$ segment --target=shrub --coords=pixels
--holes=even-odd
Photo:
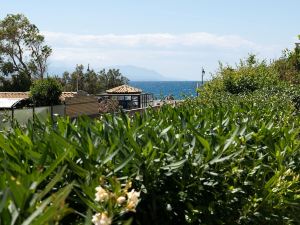
[[[36,80],[33,84],[30,89],[30,94],[33,101],[36,106],[47,106],[60,104],[60,96],[62,92],[62,87],[61,85],[56,79],[52,78],[45,78],[47,79]]]
[[[257,81],[257,87],[254,91],[241,81],[238,86],[243,86],[237,94],[233,94],[226,89],[224,83],[225,74],[208,83],[201,91],[201,95],[198,99],[187,100],[176,107],[165,105],[157,110],[149,110],[142,114],[129,116],[121,112],[117,115],[105,113],[99,121],[83,117],[71,122],[69,118],[59,118],[55,125],[49,122],[41,123],[37,120],[22,130],[16,124],[15,130],[0,132],[0,141],[0,189],[0,221],[19,224],[91,224],[92,219],[95,223],[116,224],[166,224],[246,225],[255,224],[297,224],[300,220],[300,143],[299,138],[300,116],[296,109],[299,94],[298,87],[279,82],[277,85],[269,85],[277,78],[271,76],[270,68],[263,64],[255,67],[248,65],[236,71],[227,71],[238,80],[245,74]],[[255,74],[259,71],[265,75],[263,80]],[[253,64],[253,57],[248,60]]]
[[[296,49],[292,51],[288,50],[284,50],[282,55],[279,59],[274,61],[273,63],[275,67],[279,74],[281,80],[287,81],[293,84],[300,84],[300,49]]]
[[[224,67],[221,63],[219,69],[216,75],[211,82],[206,83],[204,87],[206,92],[211,91],[216,92],[214,91],[228,92],[232,94],[247,93],[252,92],[259,89],[276,85],[280,82],[277,70],[275,68],[272,64],[268,65],[265,61],[258,61],[254,55],[250,55],[245,61],[241,60],[239,64],[234,68],[228,65]]]
[[[0,203],[0,220],[12,221],[15,209],[19,209],[15,224],[20,224],[29,218],[33,219],[30,224],[52,223],[67,224],[90,224],[93,214],[108,212],[114,225],[131,219],[132,224],[205,224],[209,225],[228,224],[294,224],[300,219],[299,200],[300,144],[299,140],[300,116],[294,113],[294,107],[286,97],[288,93],[280,93],[277,89],[269,90],[264,89],[252,93],[236,95],[218,93],[206,103],[203,99],[189,100],[175,108],[164,106],[158,111],[150,111],[130,117],[124,114],[114,115],[105,114],[101,120],[93,120],[83,117],[76,121],[60,118],[54,127],[49,121],[45,124],[37,121],[23,130],[17,127],[11,131],[0,133],[0,173],[5,175],[0,177]],[[109,202],[95,203],[95,187],[106,185],[100,177],[105,177],[109,184],[106,189],[110,191],[113,203],[124,188],[119,186],[131,180],[133,189],[140,191],[139,202],[134,212],[129,212],[119,215],[120,207]]]

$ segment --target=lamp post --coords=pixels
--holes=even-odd
[[[204,79],[205,71],[203,67],[202,68],[202,87],[204,84]]]
[[[76,92],[78,93],[79,79],[79,74],[77,70],[78,66],[78,64],[76,64],[76,74],[77,72],[76,80],[77,78],[76,83]]]

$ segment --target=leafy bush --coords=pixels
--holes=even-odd
[[[132,182],[132,188],[140,191],[140,201],[136,208],[136,212],[117,213],[120,208],[112,208],[114,216],[111,223],[116,224],[131,220],[134,224],[294,224],[300,220],[299,199],[300,145],[299,139],[300,117],[295,112],[294,106],[288,98],[277,90],[265,90],[265,94],[256,91],[245,96],[218,93],[206,103],[204,99],[190,100],[175,108],[166,105],[157,111],[148,111],[142,115],[137,114],[133,118],[121,113],[119,116],[105,114],[101,120],[93,120],[83,117],[73,122],[68,119],[59,119],[55,126],[49,122],[44,124],[37,121],[24,129],[17,128],[9,132],[0,132],[0,172],[5,175],[0,177],[0,221],[18,224],[28,220],[32,224],[74,224],[91,223],[92,214],[105,215],[103,206],[95,202],[95,188],[101,184],[99,178],[104,177],[109,180],[118,180],[109,184]],[[118,196],[119,185],[115,185],[110,190]]]
[[[232,94],[247,93],[255,91],[265,87],[270,87],[276,85],[280,82],[278,73],[273,64],[268,65],[265,61],[260,61],[256,59],[255,55],[250,55],[245,61],[241,60],[239,64],[236,65],[236,69],[228,65],[224,66],[220,63],[220,68],[212,82],[208,82],[205,86],[210,86],[209,91],[222,91],[228,92]]]
[[[45,106],[56,105],[60,104],[60,96],[62,92],[62,87],[58,81],[56,79],[52,78],[45,78],[47,79],[36,80],[31,87],[30,90],[31,97],[36,106]]]
[[[277,73],[272,74],[273,67],[264,63],[257,63],[251,57],[235,70],[228,68],[220,70],[221,74],[201,89],[199,98],[186,101],[176,107],[165,105],[157,110],[148,110],[144,113],[131,116],[124,114],[105,114],[98,120],[81,117],[73,121],[68,118],[59,118],[55,125],[50,120],[44,124],[36,120],[25,128],[17,127],[13,130],[0,133],[0,183],[0,220],[4,224],[86,224],[96,223],[113,224],[196,224],[217,225],[229,224],[233,225],[248,224],[297,224],[300,220],[300,142],[299,87],[278,81]]]
[[[281,80],[287,81],[293,84],[300,84],[300,48],[298,47],[297,49],[297,47],[293,50],[284,49],[282,56],[279,59],[274,61],[273,63],[275,67],[279,74]]]

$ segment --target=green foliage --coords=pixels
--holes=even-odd
[[[241,60],[239,64],[236,65],[236,69],[230,66],[226,66],[224,67],[221,63],[217,75],[214,79],[213,84],[209,84],[210,86],[213,85],[215,90],[224,91],[228,92],[232,94],[248,93],[266,87],[275,85],[279,83],[278,74],[274,66],[266,64],[266,61],[258,61],[254,55],[250,55],[247,59],[243,61]]]
[[[38,80],[35,81],[30,89],[30,92],[31,98],[36,106],[45,106],[56,105],[60,104],[60,96],[62,92],[62,88],[60,84],[56,79],[52,78],[48,78],[44,79]]]
[[[47,66],[47,60],[51,53],[51,48],[44,44],[44,37],[39,32],[38,28],[33,24],[22,14],[17,14],[15,15],[11,14],[6,16],[3,20],[0,20],[0,71],[1,79],[4,80],[6,76],[12,77],[12,81],[6,80],[6,85],[10,84],[11,88],[21,91],[25,89],[28,91],[32,78],[42,78],[45,74]],[[15,88],[17,85],[21,85],[20,89]]]
[[[120,73],[119,69],[109,69],[106,73],[106,70],[104,69],[99,72],[99,74],[100,82],[104,84],[104,89],[106,90],[125,84],[127,84],[129,80]]]
[[[300,84],[300,49],[296,48],[292,51],[288,50],[283,51],[282,57],[274,61],[274,65],[278,72],[280,76],[280,79],[287,81],[294,84]]]
[[[0,91],[7,92],[11,92],[13,91],[18,92],[24,92],[29,90],[31,85],[32,85],[32,82],[30,78],[26,73],[21,72],[17,75],[12,75],[11,79],[6,79],[5,77],[1,77],[0,75],[0,83],[1,81],[2,85],[0,85]]]
[[[295,224],[299,221],[300,187],[299,175],[300,169],[300,144],[299,140],[300,118],[290,98],[291,94],[288,89],[282,93],[279,89],[264,89],[244,96],[218,92],[210,99],[189,100],[175,108],[165,106],[158,110],[149,110],[142,115],[137,114],[133,117],[124,114],[114,115],[105,114],[100,120],[91,120],[84,117],[72,122],[68,119],[59,119],[56,124],[35,122],[24,129],[17,128],[11,131],[0,133],[0,172],[6,176],[1,176],[0,189],[0,221],[9,221],[15,220],[18,225],[32,217],[32,224],[42,221],[46,224],[80,224],[91,221],[91,215],[104,210],[94,201],[96,188],[99,184],[99,178],[117,179],[122,183],[131,179],[133,188],[141,191],[140,200],[135,213],[129,212],[114,218],[113,223],[118,224],[131,218],[133,224],[276,224]],[[42,207],[50,213],[35,214],[34,212]],[[56,196],[62,196],[60,205]],[[15,213],[13,207],[20,209]]]
[[[63,86],[64,91],[74,91],[79,90],[83,90],[91,94],[95,94],[100,93],[109,89],[115,87],[125,84],[127,84],[129,80],[121,74],[121,72],[117,69],[110,69],[107,71],[104,69],[97,73],[93,70],[88,69],[85,73],[83,65],[77,65],[75,71],[71,73],[64,72],[61,82]]]

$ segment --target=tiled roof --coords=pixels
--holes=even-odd
[[[62,92],[61,97],[60,95],[60,99],[61,101],[65,101],[67,97],[68,98],[72,98],[76,96],[77,94],[77,92]]]
[[[13,99],[22,99],[29,98],[30,93],[28,92],[0,92],[0,98]],[[60,99],[61,101],[65,101],[66,98],[70,98],[74,97],[77,93],[78,92],[62,92]]]
[[[117,93],[115,94],[120,93],[141,93],[142,91],[142,90],[137,88],[126,85],[122,85],[108,90],[106,92],[110,94],[113,93]]]
[[[13,98],[17,99],[15,98],[19,99],[28,98],[29,96],[29,92],[0,92],[0,98]]]

